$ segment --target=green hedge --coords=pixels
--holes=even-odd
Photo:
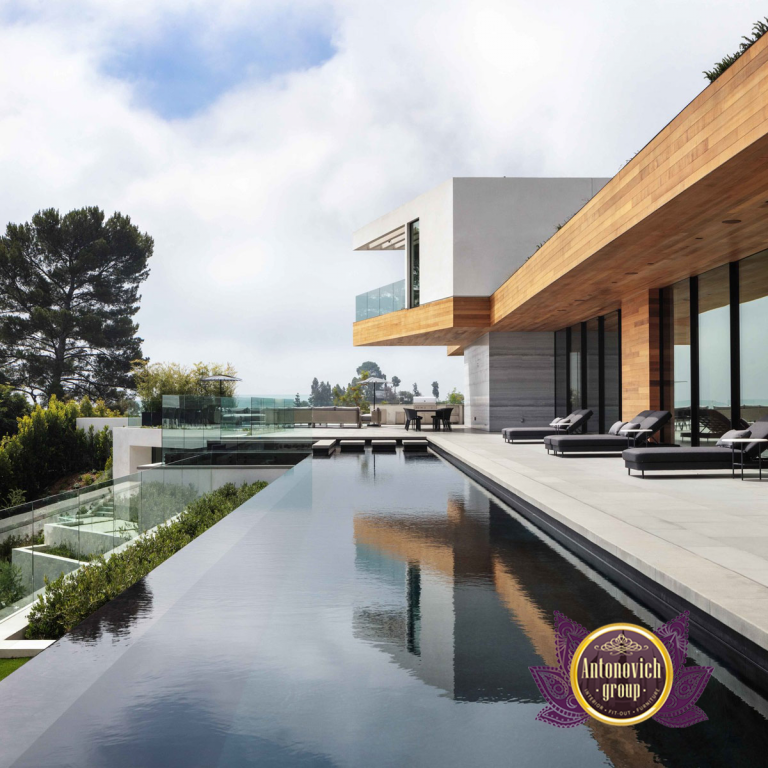
[[[202,533],[265,487],[267,483],[261,481],[239,487],[229,484],[194,501],[174,520],[138,538],[131,546],[107,559],[101,556],[72,574],[66,574],[49,583],[31,610],[26,635],[27,639],[58,639],[102,606],[131,586]]]
[[[24,491],[27,501],[38,498],[52,482],[69,473],[104,467],[112,452],[112,438],[110,430],[106,427],[95,433],[92,427],[88,432],[77,428],[76,420],[80,413],[80,406],[74,401],[63,403],[52,395],[47,408],[37,405],[30,414],[19,419],[17,435],[3,437],[0,441],[0,507],[4,507],[12,490],[17,489]]]

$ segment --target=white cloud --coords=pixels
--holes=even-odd
[[[156,239],[156,249],[139,316],[147,354],[157,360],[230,360],[242,371],[244,393],[307,391],[312,376],[345,383],[363,359],[376,359],[385,371],[425,390],[435,377],[445,390],[462,385],[462,360],[446,358],[445,349],[355,348],[350,346],[355,294],[402,277],[402,254],[363,255],[350,252],[350,233],[359,226],[453,175],[612,175],[706,84],[699,72],[732,49],[764,10],[758,2],[694,2],[687,0],[660,2],[459,2],[455,0],[393,0],[386,4],[336,1],[292,3],[293,15],[322,13],[332,27],[336,55],[321,66],[262,81],[247,80],[191,119],[166,121],[141,106],[134,85],[103,75],[105,58],[122,36],[150,35],[168,16],[198,14],[201,31],[224,42],[229,31],[286,5],[279,3],[80,2],[28,5],[22,16],[0,1],[0,18],[18,18],[0,27],[0,219],[22,222],[42,207],[70,208],[90,204],[127,213]]]

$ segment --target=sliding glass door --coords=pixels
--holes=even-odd
[[[605,431],[620,418],[621,406],[621,365],[620,312],[616,311],[555,332],[555,412],[557,416],[563,416],[577,409],[589,409],[594,412],[584,431],[595,433]]]
[[[680,282],[662,291],[662,355],[671,354],[673,375],[664,377],[663,403],[674,410],[675,441],[683,445],[711,445],[730,428],[747,428],[752,422],[768,413],[768,360],[766,340],[768,336],[768,250],[737,262],[733,262]]]

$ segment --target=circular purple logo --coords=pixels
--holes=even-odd
[[[613,624],[599,628],[585,637],[574,654],[570,671],[571,686],[578,703],[591,716],[603,722],[615,725],[633,725],[653,716],[667,701],[673,682],[673,665],[667,650],[656,635],[640,626],[629,624]]]

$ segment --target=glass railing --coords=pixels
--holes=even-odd
[[[196,466],[152,469],[5,509],[0,511],[0,621],[32,602],[47,580],[51,581],[100,555],[106,555],[129,543],[138,536],[177,515],[192,501],[213,489],[213,466]]]
[[[268,434],[279,434],[288,429],[293,429],[297,421],[294,415],[296,409],[293,397],[234,396],[230,397],[183,395],[164,395],[162,402],[162,450],[164,462],[169,451],[206,451],[211,444],[227,440],[260,436]]]
[[[360,321],[407,308],[405,298],[406,294],[405,279],[356,296],[356,321]]]

